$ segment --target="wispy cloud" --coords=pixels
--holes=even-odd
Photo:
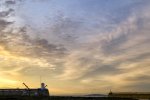
[[[114,90],[125,91],[130,90],[130,88],[134,86],[134,89],[138,91],[148,91],[148,86],[149,82],[148,80],[150,77],[148,73],[150,72],[149,67],[150,54],[149,50],[150,48],[149,44],[150,40],[149,28],[150,24],[149,19],[150,15],[148,12],[150,11],[149,4],[148,0],[140,1],[128,2],[122,7],[116,8],[112,6],[113,9],[108,9],[102,12],[97,12],[94,7],[90,9],[88,3],[92,1],[88,0],[86,4],[83,1],[76,11],[81,8],[80,14],[76,13],[74,17],[68,10],[60,11],[58,5],[57,6],[56,15],[50,16],[51,14],[46,12],[49,9],[45,8],[45,14],[46,23],[42,16],[37,14],[37,19],[34,19],[32,13],[32,9],[31,12],[25,11],[28,2],[22,2],[23,8],[20,7],[18,14],[16,9],[11,6],[17,3],[14,1],[9,1],[4,3],[11,5],[10,9],[5,9],[0,12],[0,66],[1,64],[0,70],[5,77],[5,73],[9,73],[10,75],[14,75],[14,77],[24,77],[30,79],[41,74],[45,76],[47,81],[54,87],[50,88],[57,88],[64,89],[68,86],[72,91],[77,92],[78,91],[73,89],[76,88],[81,92],[87,92],[82,90],[86,85],[87,91],[98,92],[105,89],[111,88]],[[64,4],[65,9],[73,3],[68,3],[68,6]],[[119,13],[122,11],[126,12],[126,15]],[[52,1],[54,2],[48,1],[55,4],[55,5],[60,3]],[[90,11],[94,11],[91,15],[86,13],[92,12]],[[100,7],[97,4],[96,9]],[[64,82],[63,84],[59,84],[59,82]],[[36,22],[39,17],[40,21]],[[37,6],[40,4],[38,0]],[[78,0],[75,4],[79,4]],[[11,13],[16,13],[15,16]],[[39,26],[34,24],[39,23]],[[113,10],[115,14],[111,13]],[[27,19],[30,18],[31,22]],[[54,84],[55,81],[58,84]],[[75,83],[78,86],[74,86]],[[83,16],[78,16],[81,14]],[[11,17],[16,17],[14,19]],[[104,2],[103,0],[100,2]]]

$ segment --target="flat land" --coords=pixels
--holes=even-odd
[[[52,96],[48,97],[0,97],[0,100],[136,100],[138,99],[124,98],[119,98],[105,97],[73,97],[69,96],[71,97],[67,96]]]

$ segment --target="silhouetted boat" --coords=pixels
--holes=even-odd
[[[26,89],[18,89],[20,88],[14,89],[0,89],[0,97],[6,96],[4,97],[9,96],[9,97],[12,96],[49,96],[49,92],[47,88],[45,87],[48,86],[43,83],[41,83],[41,88],[34,88],[30,89],[25,83],[23,83],[26,87]]]

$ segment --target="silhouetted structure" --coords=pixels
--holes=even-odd
[[[48,85],[44,86],[46,85],[43,83],[41,83],[41,88],[34,89],[30,89],[25,83],[23,83],[26,87],[26,89],[18,89],[20,88],[14,89],[0,89],[0,97],[5,96],[49,96],[49,92],[48,89],[44,88]]]

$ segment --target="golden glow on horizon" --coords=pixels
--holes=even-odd
[[[5,84],[7,86],[9,84],[13,84],[17,85],[18,81],[13,80],[4,78],[0,78],[0,82],[1,84]],[[2,77],[2,76],[1,75],[1,77]],[[0,87],[1,87],[1,86],[0,85]]]

